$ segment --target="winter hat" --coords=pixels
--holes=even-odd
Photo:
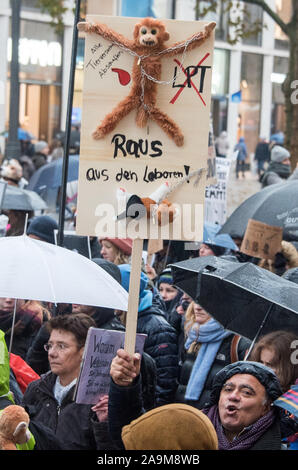
[[[168,268],[163,271],[162,272],[158,278],[157,282],[157,286],[158,288],[161,283],[164,283],[168,284],[173,285],[173,281],[172,272],[170,268]]]
[[[208,417],[201,411],[192,406],[185,404],[174,403],[155,408],[145,413],[138,418],[122,428],[122,440],[126,450],[218,450],[218,441],[215,429]]]
[[[102,258],[93,258],[92,261],[102,268],[109,274],[120,284],[121,284],[121,273],[118,267],[118,266],[111,262]]]
[[[118,248],[126,255],[130,256],[132,252],[132,239],[128,238],[127,239],[113,238],[104,238],[99,241],[101,241],[106,240],[110,242]]]
[[[34,235],[38,237],[43,241],[53,244],[55,244],[54,231],[58,229],[58,225],[56,221],[52,218],[46,215],[42,215],[35,218],[31,221],[29,226],[27,230],[27,235]]]
[[[11,159],[9,160],[5,160],[1,168],[1,175],[4,179],[8,179],[13,181],[17,183],[18,182],[19,182],[23,175],[23,171],[22,167],[19,162],[15,159]]]
[[[209,243],[203,242],[206,245],[212,250],[215,256],[220,256],[224,254],[227,248],[223,247]]]
[[[142,311],[152,306],[152,302],[153,296],[152,291],[146,290],[149,280],[145,273],[141,271],[140,287],[139,300],[139,307],[138,312]],[[121,284],[124,289],[129,293],[129,287],[131,268],[131,264],[119,264],[118,267],[121,273]]]
[[[280,145],[276,145],[272,148],[271,153],[271,161],[273,162],[282,163],[285,159],[290,158],[291,158],[291,156],[288,150],[283,147],[279,146]]]
[[[48,143],[45,141],[39,141],[34,144],[35,153],[39,153],[43,150],[48,147]]]
[[[210,400],[208,406],[214,405],[218,403],[221,391],[223,386],[228,379],[237,374],[247,374],[252,375],[263,385],[266,390],[267,394],[272,402],[282,395],[282,389],[276,375],[272,369],[260,363],[251,361],[239,361],[228,365],[219,371],[214,377],[211,391]]]

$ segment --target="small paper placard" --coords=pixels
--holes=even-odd
[[[80,373],[75,393],[75,402],[81,404],[96,404],[101,396],[108,394],[110,382],[110,369],[111,363],[116,354],[118,349],[124,348],[125,332],[114,330],[108,330],[91,327],[88,331]],[[141,334],[137,334],[135,352],[142,354],[145,340],[147,335]]]
[[[251,219],[249,219],[245,234],[241,246],[240,251],[245,254],[259,258],[272,259],[274,258],[277,252],[281,251],[281,244],[283,233],[283,231],[281,227],[267,225],[267,224]]]

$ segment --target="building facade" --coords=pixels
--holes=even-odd
[[[285,128],[284,99],[281,87],[287,71],[289,53],[287,39],[271,18],[255,5],[248,5],[251,23],[261,20],[265,26],[259,34],[242,40],[235,45],[227,43],[228,34],[234,35],[228,23],[228,14],[219,0],[218,12],[206,15],[203,20],[213,20],[217,22],[212,81],[212,99],[211,110],[214,133],[216,137],[222,130],[227,130],[232,150],[240,136],[244,136],[252,158],[259,136],[269,139],[271,134]],[[20,123],[38,139],[52,140],[56,132],[65,128],[73,28],[73,12],[74,0],[68,0],[69,11],[64,18],[64,32],[59,36],[49,24],[50,18],[39,11],[34,0],[22,0],[20,52]],[[0,12],[0,59],[2,64],[7,64],[0,70],[0,133],[6,129],[9,117],[10,72],[9,63],[11,41],[9,0],[1,0]],[[200,19],[195,7],[195,0],[154,0],[153,5],[157,17],[191,21]],[[73,103],[73,121],[79,121],[82,101],[84,44],[84,38],[79,36]],[[113,15],[120,15],[125,0],[87,0],[86,13]],[[268,4],[287,22],[291,14],[289,0],[267,0]],[[204,8],[204,1],[199,4]]]

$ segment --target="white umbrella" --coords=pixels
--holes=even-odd
[[[117,281],[102,268],[87,258],[73,251],[41,241],[33,239],[25,235],[0,238],[0,257],[1,261],[0,280],[0,297],[5,297],[17,299],[28,299],[59,303],[71,303],[117,309],[126,311],[128,303],[128,293]]]

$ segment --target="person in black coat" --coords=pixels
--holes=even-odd
[[[162,405],[173,402],[177,386],[178,372],[178,342],[177,333],[173,327],[169,324],[165,317],[165,313],[153,301],[153,296],[152,292],[145,289],[149,282],[147,277],[143,272],[141,273],[139,303],[137,325],[137,333],[147,334],[144,346],[144,352],[148,354],[155,360],[157,372],[156,399],[156,405]],[[131,266],[127,264],[123,264],[118,266],[121,272],[121,284],[129,292],[129,283]],[[121,317],[124,324],[125,322],[125,312],[118,312]]]
[[[269,144],[264,137],[260,137],[259,141],[256,147],[255,152],[254,160],[256,160],[257,164],[257,169],[259,178],[264,170],[264,166],[265,162],[269,162],[270,158],[270,153]]]
[[[80,369],[86,339],[89,328],[95,326],[95,322],[90,316],[83,314],[69,314],[55,317],[48,322],[50,329],[50,338],[46,348],[49,356],[50,371],[39,379],[29,384],[24,394],[22,405],[29,411],[30,416],[37,422],[50,428],[61,443],[64,449],[71,450],[109,450],[114,448],[109,436],[107,422],[103,417],[102,421],[91,405],[77,404],[74,399],[74,393]]]

